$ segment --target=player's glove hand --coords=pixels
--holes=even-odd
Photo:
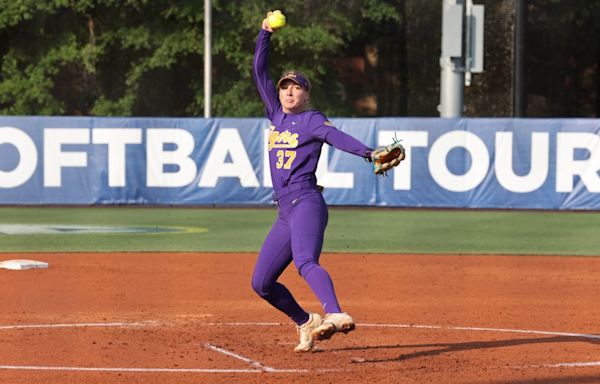
[[[387,171],[400,164],[401,161],[405,159],[405,150],[398,140],[394,140],[394,142],[387,146],[378,148],[371,152],[370,159],[373,163],[374,169],[374,173],[378,175],[386,175]]]

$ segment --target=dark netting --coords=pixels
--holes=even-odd
[[[514,48],[514,0],[489,0],[474,2],[485,6],[484,43],[484,73],[473,74],[471,87],[465,87],[464,99],[465,105],[465,116],[477,116],[496,117],[511,116],[513,108],[513,70]]]
[[[600,92],[600,76],[599,72],[600,58],[600,1],[575,2],[569,1],[531,0],[528,2],[527,45],[527,85],[528,89],[527,110],[529,116],[540,117],[600,117],[600,104],[598,96]]]
[[[473,74],[471,87],[464,87],[464,116],[483,117],[509,117],[515,115],[515,101],[520,100],[525,116],[540,117],[600,117],[600,74],[600,1],[588,2],[576,2],[564,0],[526,0],[525,5],[525,20],[522,82],[517,82],[515,62],[518,52],[515,48],[516,30],[516,0],[475,0],[474,4],[485,5],[484,73]],[[338,63],[343,84],[345,101],[355,116],[438,116],[440,73],[439,59],[441,51],[442,0],[389,1],[402,16],[402,22],[375,27],[352,40],[346,50],[347,55]],[[356,14],[358,2],[333,2],[340,12]],[[521,91],[522,97],[515,98],[516,91]]]

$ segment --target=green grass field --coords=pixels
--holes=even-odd
[[[599,234],[600,212],[559,212],[381,209],[337,208],[332,206],[324,248],[328,252],[389,253],[513,254],[576,255],[600,256],[600,238]],[[72,207],[0,207],[0,252],[158,251],[225,252],[257,252],[276,215],[275,208],[253,208],[249,209],[215,208]],[[9,234],[14,225],[24,228],[40,225],[63,226],[86,226],[143,227],[148,231],[144,233],[78,233],[69,229],[57,233]],[[180,230],[174,232],[160,232],[161,228]]]

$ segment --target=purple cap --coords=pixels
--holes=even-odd
[[[311,86],[310,82],[306,76],[302,73],[298,71],[291,71],[284,73],[277,83],[278,89],[282,82],[286,80],[290,80],[301,86],[306,90],[309,91],[311,90]]]

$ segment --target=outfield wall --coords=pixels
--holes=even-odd
[[[186,205],[270,205],[272,192],[267,159],[268,120],[263,119],[86,118],[82,117],[0,117],[0,205],[59,205],[130,204]],[[387,177],[374,177],[371,166],[362,159],[324,145],[318,171],[318,182],[326,187],[324,194],[328,203],[335,205],[366,205],[370,206],[600,210],[600,119],[470,119],[392,118],[362,119],[338,118],[331,121],[339,128],[371,146],[389,144],[395,136],[401,140],[407,151],[407,159]]]

